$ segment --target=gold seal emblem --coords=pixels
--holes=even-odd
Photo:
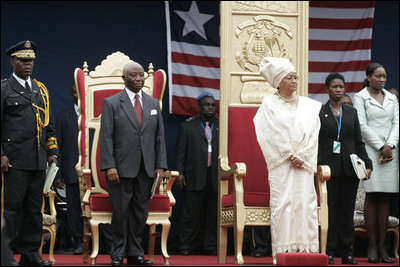
[[[24,45],[25,48],[31,48],[31,43],[28,41],[26,41]]]

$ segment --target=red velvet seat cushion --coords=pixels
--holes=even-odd
[[[328,266],[328,256],[324,254],[314,253],[278,253],[277,256],[277,265],[280,266]]]
[[[156,193],[150,201],[149,206],[149,211],[168,212],[170,209],[170,202],[168,196],[157,194]]]
[[[270,197],[269,193],[249,192],[245,192],[244,195],[244,205],[247,206],[262,206],[266,207],[270,205],[269,204]],[[224,195],[222,198],[222,206],[225,207],[229,207],[233,206],[233,194],[227,194],[229,195]]]
[[[108,211],[112,212],[113,208],[108,194],[92,194],[89,201],[90,203],[90,207],[91,211]]]
[[[90,209],[93,211],[107,211],[112,212],[113,208],[108,194],[94,194],[90,196]],[[170,208],[170,202],[168,196],[157,194],[155,194],[153,198],[153,199],[150,200],[149,207],[149,211],[151,211],[168,212]]]

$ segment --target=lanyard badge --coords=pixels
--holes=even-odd
[[[342,120],[342,107],[341,105],[340,112],[340,116],[339,120],[335,117],[337,116],[333,116],[337,124],[338,128],[337,140],[333,142],[333,153],[338,154],[340,154],[341,142],[339,140],[341,128]],[[334,115],[333,113],[332,106],[331,109],[333,115]]]

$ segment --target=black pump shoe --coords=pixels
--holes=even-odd
[[[373,263],[374,264],[379,263],[379,258],[370,257],[372,258],[370,258],[369,256],[368,261],[368,263]]]
[[[342,257],[342,264],[356,265],[358,264],[357,261],[354,260],[353,256],[350,255],[346,257]]]
[[[394,261],[389,257],[385,257],[387,258],[381,258],[381,262],[384,263],[394,263]]]

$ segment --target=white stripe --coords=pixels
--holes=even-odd
[[[342,30],[320,29],[309,29],[309,40],[320,40],[341,41],[351,41],[358,40],[371,39],[372,37],[372,28],[365,28],[363,29],[350,29]],[[334,25],[331,26],[334,27]]]
[[[220,94],[219,90],[213,89],[211,88],[195,87],[183,85],[173,85],[173,94],[171,95],[183,97],[197,98],[200,94],[204,92],[208,92],[212,94],[216,100],[219,100],[219,94]]]
[[[179,63],[172,63],[172,70],[173,74],[181,74],[189,76],[193,76],[206,78],[213,79],[219,79],[220,77],[220,69],[218,68],[204,67]]]
[[[374,16],[374,9],[373,7],[369,8],[332,8],[314,7],[310,7],[309,10],[309,18],[335,19],[360,19],[373,18]]]
[[[308,97],[312,99],[316,100],[324,104],[326,103],[329,98],[328,94],[309,94]]]
[[[353,82],[362,82],[366,78],[365,74],[365,70],[361,71],[353,71],[341,72],[339,73],[343,75],[344,78],[346,83]],[[320,83],[325,84],[325,81],[326,77],[332,72],[309,72],[309,83]]]
[[[346,62],[355,61],[370,60],[371,58],[371,50],[367,49],[369,50],[364,50],[342,51],[320,51],[310,50],[309,53],[309,62]]]
[[[171,40],[170,21],[169,7],[169,3],[168,1],[164,1],[165,5],[166,26],[167,34],[167,48],[168,72],[168,77],[169,97],[169,112],[171,115],[172,111],[172,92],[171,87],[172,89],[172,85],[171,56]]]
[[[329,97],[327,93],[326,95],[325,93],[323,94],[309,94],[308,97],[313,99],[319,101],[324,104],[328,101]],[[347,93],[346,91],[346,94],[350,96],[350,97],[353,102],[355,92],[351,92]]]
[[[214,57],[219,58],[220,56],[220,47],[191,44],[182,42],[171,41],[171,44],[172,52],[184,53],[199,56]]]

